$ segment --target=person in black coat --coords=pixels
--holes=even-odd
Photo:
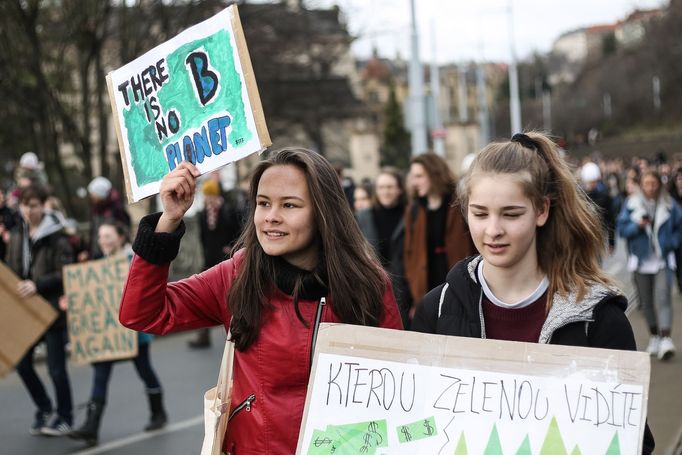
[[[10,231],[19,223],[18,214],[15,210],[11,209],[6,203],[6,195],[4,190],[0,187],[0,261],[5,261],[6,252],[9,241]]]
[[[405,230],[404,215],[406,204],[406,195],[403,175],[398,169],[388,167],[381,170],[376,178],[373,204],[371,208],[359,211],[356,216],[361,230],[376,252],[384,268],[390,275],[404,326],[407,327],[409,323],[408,315],[412,300],[408,285],[404,275],[404,264],[403,260],[404,248],[404,234]]]
[[[243,218],[240,214],[238,209],[227,203],[221,194],[220,185],[216,179],[204,181],[202,189],[204,197],[204,208],[199,214],[200,239],[204,255],[204,271],[212,267],[227,258],[234,243],[240,235],[243,225]],[[187,343],[193,349],[207,348],[211,345],[209,329],[201,329],[196,331],[196,336]]]
[[[38,294],[49,302],[58,312],[59,316],[43,336],[47,349],[47,364],[50,377],[54,385],[57,405],[55,409],[45,388],[34,367],[33,357],[35,346],[31,347],[15,368],[36,406],[35,419],[29,430],[30,434],[37,435],[61,436],[69,433],[73,420],[73,409],[71,387],[66,366],[66,349],[67,337],[65,312],[59,309],[59,298],[63,295],[62,268],[74,260],[74,254],[59,218],[45,210],[46,192],[40,187],[32,186],[23,189],[19,195],[20,223],[11,231],[7,259],[8,266],[22,279],[18,284],[17,292],[22,299]]]
[[[608,237],[609,253],[615,251],[615,225],[618,212],[614,210],[613,200],[609,194],[608,189],[602,181],[601,171],[598,165],[592,162],[587,162],[581,167],[580,177],[587,195],[598,210],[607,233]]]

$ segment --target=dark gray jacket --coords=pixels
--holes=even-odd
[[[23,220],[11,231],[10,240],[7,256],[7,265],[22,279],[31,279],[36,285],[37,293],[52,304],[54,308],[58,310],[58,299],[63,294],[62,271],[63,266],[73,262],[74,256],[73,250],[63,230],[63,226],[56,216],[46,212],[32,240],[28,238],[28,229]],[[65,324],[64,312],[61,312],[56,324]]]
[[[412,304],[412,300],[408,285],[405,277],[403,255],[404,257],[404,237],[405,229],[404,218],[401,218],[399,223],[396,226],[390,238],[390,244],[391,258],[384,258],[389,261],[386,270],[390,275],[394,292],[402,318],[404,327],[408,327],[409,322],[408,315],[409,310]],[[363,234],[378,255],[380,241],[374,218],[374,213],[372,209],[367,209],[358,212],[356,216],[359,226]]]

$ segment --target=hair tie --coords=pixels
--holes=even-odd
[[[517,133],[512,136],[511,142],[516,142],[520,144],[524,147],[538,152],[538,148],[535,142],[530,137],[523,133]]]

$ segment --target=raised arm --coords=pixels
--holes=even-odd
[[[177,256],[181,237],[184,233],[183,217],[194,201],[198,171],[190,162],[184,162],[164,177],[160,189],[160,196],[164,209],[161,214],[147,216],[141,221],[133,248],[135,253],[124,290],[120,310],[120,319],[122,324],[132,329],[158,334],[187,330],[221,324],[229,324],[229,313],[226,296],[232,281],[233,271],[233,261],[227,261],[200,274],[175,283],[167,283],[170,263]]]
[[[145,217],[141,222],[133,248],[136,254],[133,259],[121,302],[120,319],[123,325],[135,330],[162,335],[166,333],[188,330],[222,324],[228,326],[230,318],[226,297],[234,277],[234,258],[223,262],[202,273],[177,282],[167,283],[170,264],[177,254],[181,237],[184,232],[184,224],[181,223],[177,230],[171,233],[158,233],[154,231],[161,215],[157,214]]]

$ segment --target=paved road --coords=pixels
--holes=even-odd
[[[649,423],[656,441],[656,454],[668,454],[682,455],[682,448],[680,444],[682,437],[682,298],[674,285],[673,296],[674,326],[672,331],[673,339],[678,351],[676,356],[664,363],[652,357],[648,412]],[[636,336],[637,344],[641,349],[645,348],[648,342],[648,330],[643,316],[632,303],[636,302],[635,293],[631,282],[630,273],[625,270],[626,265],[624,246],[621,241],[613,257],[606,261],[604,265],[605,269],[614,275],[627,295],[631,298],[631,307],[628,313]]]
[[[110,386],[107,406],[100,434],[100,446],[92,450],[82,450],[84,445],[66,438],[31,437],[28,433],[34,407],[15,372],[0,382],[0,453],[13,455],[44,454],[56,455],[67,454],[91,455],[98,454],[122,455],[147,453],[151,454],[158,453],[184,455],[198,453],[203,436],[202,393],[215,384],[223,347],[214,342],[220,341],[220,329],[216,328],[212,332],[214,344],[210,350],[190,351],[186,345],[189,335],[183,334],[157,339],[152,343],[152,360],[165,390],[167,408],[171,424],[165,429],[154,433],[145,433],[142,429],[148,420],[148,410],[143,384],[138,378],[131,362],[123,362],[115,366]],[[75,404],[84,404],[88,399],[92,374],[90,366],[70,367]],[[85,414],[85,408],[76,410],[76,422],[82,422]],[[47,378],[45,366],[39,365],[40,377]],[[48,379],[46,386],[51,386]]]
[[[129,361],[115,366],[109,394],[109,400],[100,435],[100,446],[90,450],[83,450],[82,445],[66,438],[46,438],[28,436],[28,428],[31,422],[33,406],[15,373],[0,381],[0,453],[16,455],[31,454],[127,455],[146,453],[163,453],[169,455],[184,455],[198,453],[203,435],[201,400],[202,393],[215,382],[223,346],[215,342],[212,349],[204,351],[191,351],[185,346],[189,335],[183,334],[155,340],[152,346],[152,359],[166,391],[166,401],[170,419],[169,427],[159,432],[151,434],[141,431],[149,415],[142,385]],[[665,364],[653,358],[649,404],[649,422],[657,442],[656,454],[671,454],[682,432],[682,351]],[[88,366],[75,367],[70,368],[76,404],[83,404],[88,400],[92,369]],[[604,266],[621,282],[626,294],[632,295],[629,275],[624,269],[624,251],[620,245],[614,257],[605,262]],[[633,311],[630,315],[639,346],[645,346],[648,338],[644,321],[639,311]],[[682,298],[675,291],[674,304],[678,316],[673,332],[676,345],[682,350]],[[82,407],[76,413],[77,423],[83,420],[85,411]],[[213,329],[213,340],[218,341],[221,334],[220,329]],[[47,377],[44,365],[39,365],[41,377]]]

